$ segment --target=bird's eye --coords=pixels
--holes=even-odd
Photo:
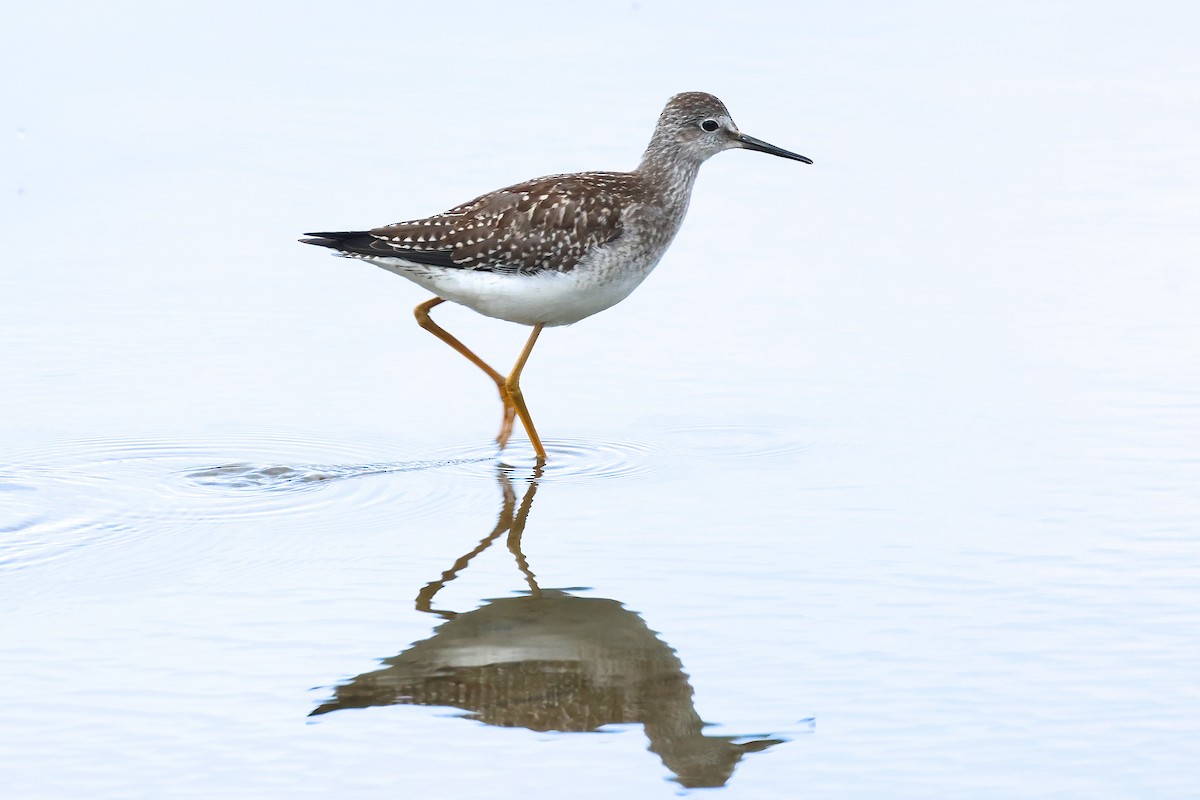
[[[700,127],[707,132],[715,132],[720,126],[719,122],[713,119],[707,119],[700,123]]]

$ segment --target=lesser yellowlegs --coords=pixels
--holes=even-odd
[[[717,153],[738,147],[812,164],[811,160],[740,132],[721,101],[708,93],[690,92],[673,96],[665,107],[639,166],[633,172],[589,172],[542,177],[491,192],[439,214],[364,231],[310,233],[302,242],[327,247],[344,256],[365,260],[409,279],[437,295],[414,309],[418,323],[481,368],[497,385],[505,411],[497,441],[503,449],[513,431],[514,414],[519,416],[540,461],[546,454],[519,388],[520,375],[543,328],[571,324],[615,305],[629,295],[657,265],[682,224],[700,164]],[[448,299],[485,315],[532,327],[532,331],[511,373],[504,377],[431,319],[430,310]]]

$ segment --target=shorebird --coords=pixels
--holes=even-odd
[[[503,406],[502,424],[496,440],[502,449],[511,436],[515,416],[519,416],[540,462],[548,459],[519,387],[520,375],[543,328],[572,324],[615,305],[629,295],[657,265],[683,222],[700,165],[715,154],[731,149],[746,149],[811,164],[811,160],[740,132],[722,101],[709,93],[689,92],[673,96],[664,108],[639,166],[631,172],[588,172],[545,176],[493,191],[438,214],[363,231],[309,233],[300,242],[330,248],[339,255],[367,261],[410,280],[436,295],[415,308],[417,323],[471,361],[497,384]],[[430,318],[430,310],[449,299],[483,315],[533,327],[511,373],[503,376]]]

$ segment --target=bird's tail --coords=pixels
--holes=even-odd
[[[310,232],[304,234],[305,238],[298,240],[302,243],[326,247],[333,249],[351,251],[355,250],[357,245],[369,245],[371,238],[367,231],[344,231],[342,232]]]

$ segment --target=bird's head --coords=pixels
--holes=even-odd
[[[670,148],[687,160],[701,163],[717,153],[731,149],[746,149],[812,164],[811,159],[788,151],[743,133],[737,128],[724,104],[713,95],[701,92],[689,92],[676,95],[669,100],[658,121],[651,148]]]

